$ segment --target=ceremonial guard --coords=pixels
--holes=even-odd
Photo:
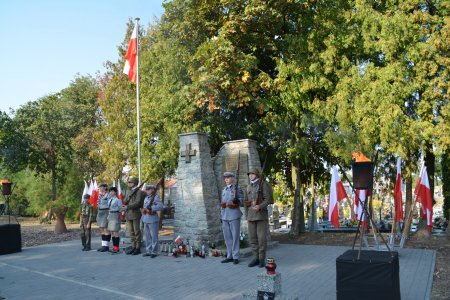
[[[254,259],[249,263],[248,267],[253,267],[257,265],[264,268],[266,255],[267,241],[268,211],[267,209],[268,205],[273,203],[273,197],[272,190],[268,183],[260,177],[260,173],[258,169],[250,169],[248,174],[250,181],[250,185],[248,185],[246,193],[245,212],[248,223],[249,238],[254,255]]]
[[[144,201],[143,208],[141,209],[142,215],[142,221],[144,225],[144,230],[146,241],[146,253],[143,254],[143,256],[149,256],[154,259],[157,255],[158,249],[158,242],[159,220],[160,220],[158,212],[163,209],[163,205],[160,200],[159,196],[156,193],[156,186],[152,185],[146,185],[144,189],[147,195]]]
[[[138,179],[134,177],[130,177],[128,181],[128,186],[126,196],[124,201],[125,207],[125,217],[126,219],[128,232],[131,240],[132,245],[131,249],[127,250],[126,254],[138,255],[142,252],[140,250],[141,246],[141,232],[140,228],[141,216],[141,212],[140,210],[143,206],[144,199],[146,195],[138,186]]]
[[[108,219],[109,205],[109,195],[107,191],[108,185],[105,183],[101,183],[99,186],[99,195],[97,205],[98,212],[97,213],[97,224],[100,229],[101,235],[102,240],[101,247],[96,251],[105,252],[109,251],[109,243],[111,239],[111,235],[107,228],[108,226],[108,222],[107,217]]]
[[[227,256],[222,262],[223,263],[233,262],[235,264],[239,264],[240,236],[240,223],[242,214],[240,207],[244,200],[244,193],[238,184],[234,183],[235,179],[235,175],[231,172],[226,172],[223,174],[226,185],[223,190],[220,204],[221,208],[221,216],[223,233],[226,244]]]
[[[114,253],[119,253],[120,249],[120,238],[119,234],[121,222],[120,217],[120,213],[123,209],[122,201],[117,197],[117,187],[109,187],[109,206],[108,225],[107,229],[111,232],[113,245],[111,252]]]
[[[83,197],[83,199],[80,210],[80,221],[81,235],[82,247],[83,245],[82,251],[90,251],[91,249],[91,225],[93,213],[93,208],[91,204],[89,203],[90,195],[86,193]]]

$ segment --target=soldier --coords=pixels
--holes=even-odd
[[[107,230],[108,224],[108,220],[107,220],[109,208],[109,195],[107,192],[108,185],[105,183],[101,183],[99,186],[99,195],[97,205],[98,210],[97,215],[97,224],[100,229],[101,235],[102,240],[101,247],[96,251],[105,252],[109,251],[109,243],[111,239],[111,233]]]
[[[134,177],[130,177],[128,181],[128,186],[126,196],[124,201],[125,207],[125,217],[126,219],[128,232],[131,239],[132,244],[132,248],[126,251],[126,255],[127,254],[137,255],[141,253],[140,249],[141,247],[141,232],[140,228],[141,216],[141,212],[140,210],[143,206],[144,199],[146,195],[143,191],[139,189],[138,184],[138,179]]]
[[[141,209],[142,215],[142,221],[144,224],[144,230],[146,241],[146,253],[142,256],[149,256],[153,258],[157,257],[158,245],[159,216],[157,212],[162,210],[163,206],[158,195],[156,193],[156,185],[146,185],[144,189],[147,195],[144,201],[143,208]]]
[[[223,174],[226,185],[222,192],[222,197],[220,205],[221,207],[221,216],[223,233],[226,244],[227,252],[227,258],[221,261],[223,263],[233,262],[235,264],[239,264],[240,234],[240,222],[242,214],[240,207],[244,199],[244,194],[239,185],[234,184],[235,176],[232,172],[226,172]]]
[[[83,246],[82,251],[90,251],[91,249],[91,225],[93,213],[93,208],[91,204],[89,203],[90,195],[86,193],[83,197],[83,199],[80,210],[80,228],[82,229],[81,233],[81,237],[82,245]]]
[[[111,232],[113,245],[111,252],[114,253],[119,253],[120,249],[119,247],[120,243],[120,238],[119,234],[121,221],[120,218],[120,213],[123,209],[122,201],[117,197],[117,187],[109,187],[109,206],[108,225],[107,229]]]
[[[250,184],[247,188],[245,205],[245,212],[248,223],[248,229],[250,241],[254,254],[254,259],[249,263],[248,267],[253,267],[257,265],[260,267],[265,267],[265,262],[267,243],[267,239],[268,213],[267,206],[273,203],[272,189],[266,181],[260,178],[260,173],[258,169],[254,168],[249,170],[248,175],[250,180]]]

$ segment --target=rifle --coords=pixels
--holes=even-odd
[[[238,189],[239,181],[240,163],[240,150],[238,153],[237,167],[236,172],[235,193],[235,196],[233,200],[234,205],[235,204],[238,204],[240,201],[238,197]]]
[[[264,177],[263,176],[264,172],[263,174],[266,165],[267,159],[267,155],[266,155],[261,172],[259,179],[258,188],[258,192],[256,201],[256,205],[258,205],[262,202],[263,194],[262,196],[263,183]]]

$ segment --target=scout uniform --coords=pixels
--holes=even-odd
[[[107,229],[113,234],[112,241],[113,242],[112,253],[118,253],[120,249],[119,247],[120,243],[120,237],[117,235],[120,230],[121,221],[120,218],[120,213],[123,209],[122,201],[117,197],[117,187],[110,187],[109,192],[110,192],[109,203],[108,228]],[[112,190],[115,193],[111,193]]]
[[[91,224],[93,213],[93,208],[91,204],[89,202],[90,195],[87,194],[83,196],[83,201],[80,208],[80,221],[81,235],[82,247],[83,245],[82,251],[90,251],[91,249]]]
[[[145,191],[151,191],[144,200],[142,212],[142,221],[144,225],[144,230],[146,241],[146,253],[142,256],[149,256],[153,258],[157,256],[158,246],[158,238],[159,222],[160,218],[157,212],[162,210],[163,206],[158,195],[156,195],[156,187],[153,185],[148,185],[145,187]]]
[[[98,227],[102,229],[108,227],[108,222],[107,217],[108,219],[109,203],[109,195],[106,191],[105,193],[99,195],[98,200],[97,206],[98,210],[97,215],[97,223]],[[102,246],[96,251],[105,252],[109,250],[109,243],[111,239],[111,234],[103,234],[103,232],[101,236],[102,240]],[[99,185],[101,186],[108,187],[106,186],[108,185],[104,184]]]
[[[234,262],[234,264],[239,264],[240,234],[240,222],[242,214],[240,207],[244,199],[244,194],[239,185],[237,189],[238,194],[236,198],[236,184],[231,184],[224,187],[222,194],[220,206],[221,206],[221,212],[222,228],[227,250],[227,257],[221,262],[223,263]],[[233,173],[229,172],[225,172],[223,177],[236,177]]]
[[[247,186],[245,206],[245,212],[248,223],[248,229],[251,246],[254,254],[254,258],[248,266],[251,267],[258,265],[261,267],[265,267],[265,262],[267,243],[267,239],[268,213],[267,206],[273,203],[273,196],[272,191],[268,183],[265,181],[260,182],[260,174],[258,169],[251,169],[247,175],[253,174],[257,176],[255,179],[250,181],[250,185]],[[259,205],[259,210],[254,206]]]
[[[126,206],[125,219],[126,217],[127,227],[132,244],[132,248],[125,253],[135,255],[140,254],[141,240],[141,232],[140,228],[141,214],[140,208],[142,208],[145,196],[146,196],[144,192],[137,187],[138,183],[138,179],[131,176],[127,183],[131,183],[134,185],[128,187],[126,196],[124,202]]]

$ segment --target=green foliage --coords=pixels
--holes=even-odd
[[[442,185],[444,201],[443,210],[445,218],[448,220],[450,219],[450,158],[449,151],[442,156],[441,164],[442,168]]]

